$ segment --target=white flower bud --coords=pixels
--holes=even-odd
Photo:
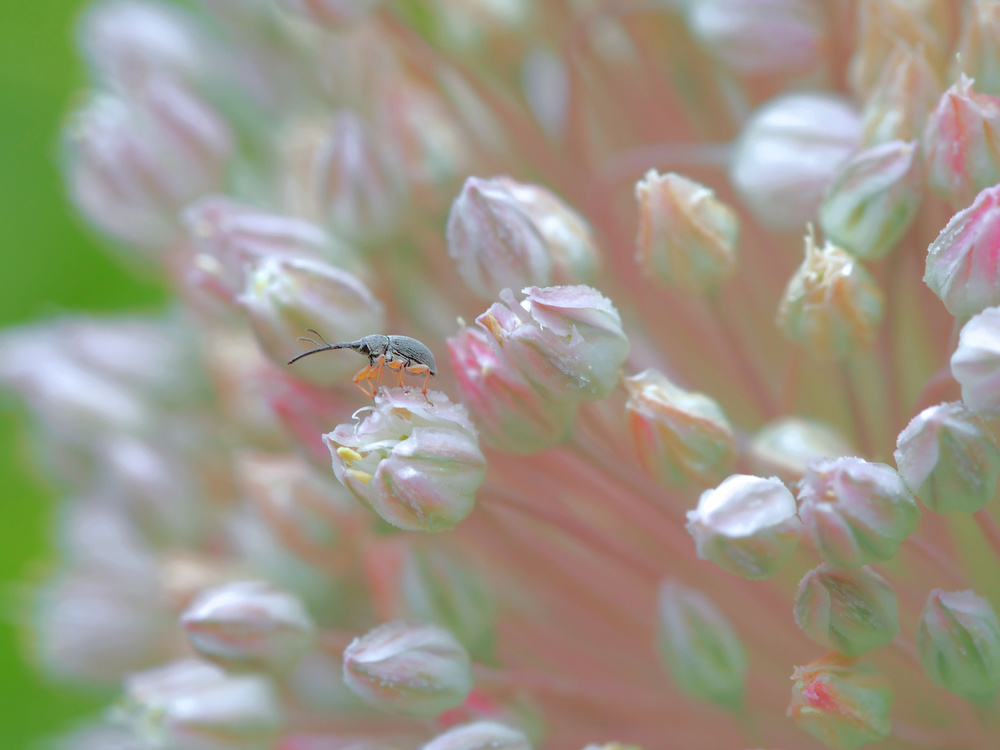
[[[917,646],[925,671],[932,681],[954,693],[973,700],[990,701],[1000,687],[1000,622],[995,611],[987,600],[971,591],[949,592],[935,589],[930,592],[917,628]]]
[[[991,307],[972,317],[961,329],[958,345],[951,358],[951,372],[961,386],[962,400],[971,412],[992,417],[1000,413],[1000,307]]]
[[[480,721],[452,728],[441,734],[423,746],[422,750],[532,750],[528,737],[520,731],[492,721]]]

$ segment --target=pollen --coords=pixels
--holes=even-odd
[[[352,449],[344,446],[342,446],[337,449],[337,455],[349,465],[362,461],[363,457],[358,453]]]

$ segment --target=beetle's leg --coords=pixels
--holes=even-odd
[[[407,364],[402,360],[391,360],[385,363],[390,369],[396,370],[398,379],[398,386],[403,387],[403,374]]]
[[[430,369],[427,365],[419,364],[413,364],[405,368],[407,371],[416,374],[425,374],[425,379],[423,384],[422,393],[426,398],[427,389],[430,375]]]
[[[366,365],[354,376],[353,381],[354,385],[360,389],[368,398],[374,399],[374,392],[370,392],[361,382],[363,379],[368,385],[372,376],[373,369],[370,365]]]
[[[386,363],[386,356],[383,354],[378,357],[376,361],[372,366],[372,374],[370,377],[376,377],[376,385],[373,390],[373,394],[378,392],[381,388],[381,384],[383,369]]]

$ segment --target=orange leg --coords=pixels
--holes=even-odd
[[[374,399],[374,391],[370,391],[360,382],[364,380],[366,385],[370,385],[370,381],[373,374],[374,370],[370,365],[367,365],[354,376],[353,381],[354,385],[360,389],[368,398]]]
[[[422,390],[422,394],[426,397],[427,390],[430,374],[430,368],[425,365],[412,365],[406,368],[407,373],[408,372],[416,374],[425,374],[425,378]]]
[[[380,355],[377,362],[377,386],[373,393],[377,393],[377,391],[381,389],[381,384],[383,369],[386,363],[385,355]]]
[[[403,382],[404,362],[398,360],[386,361],[386,365],[397,372],[398,384],[399,388],[403,386]]]

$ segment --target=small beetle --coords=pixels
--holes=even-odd
[[[306,329],[321,340],[322,344],[310,338],[301,337],[297,340],[311,342],[317,347],[300,354],[288,361],[289,365],[302,358],[319,352],[340,349],[351,349],[369,358],[369,364],[358,372],[353,379],[354,384],[372,400],[381,386],[382,372],[385,366],[397,371],[399,387],[403,386],[403,371],[425,375],[422,392],[426,399],[429,377],[436,374],[436,366],[434,356],[428,347],[419,341],[409,336],[373,334],[352,342],[342,342],[331,344],[320,334],[313,329]],[[377,385],[371,388],[371,379],[377,376]],[[362,385],[362,381],[369,386],[370,390]]]

